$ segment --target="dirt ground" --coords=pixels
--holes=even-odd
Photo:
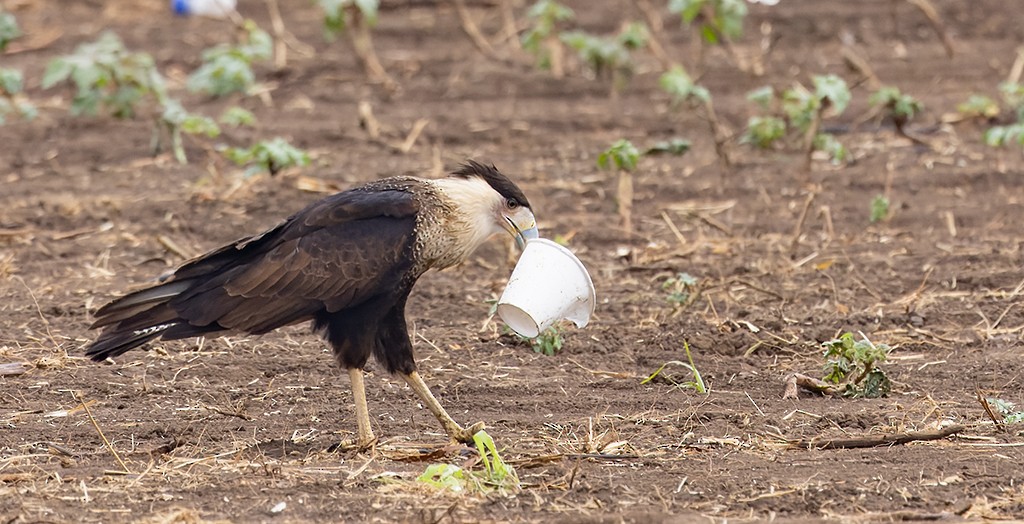
[[[284,68],[257,67],[264,95],[214,100],[184,91],[184,78],[199,65],[200,52],[232,34],[223,20],[173,18],[162,1],[58,2],[4,0],[27,34],[0,57],[0,66],[22,68],[39,118],[0,125],[0,362],[8,374],[0,377],[0,522],[494,521],[628,522],[997,519],[1024,518],[1024,435],[1020,425],[996,426],[982,408],[978,395],[1024,404],[1024,240],[1024,165],[1020,151],[991,149],[981,144],[982,123],[943,121],[972,92],[996,96],[1024,37],[1024,26],[1004,1],[934,0],[956,50],[950,59],[924,16],[910,4],[885,0],[784,0],[776,7],[752,5],[736,54],[752,58],[770,41],[763,77],[741,71],[722,48],[709,49],[699,67],[690,34],[664,11],[667,51],[701,74],[725,123],[739,130],[754,109],[745,92],[768,83],[782,89],[813,74],[836,73],[856,87],[850,111],[827,123],[854,156],[840,168],[818,160],[806,175],[798,151],[763,152],[733,143],[736,165],[722,167],[703,119],[672,107],[658,86],[658,61],[639,52],[636,74],[621,95],[610,98],[608,83],[575,70],[557,80],[499,37],[503,26],[498,3],[469,1],[469,11],[502,58],[485,57],[462,31],[456,10],[444,1],[385,2],[375,40],[383,63],[402,87],[394,95],[368,81],[344,41],[324,41],[319,12],[306,0],[280,0],[285,28],[294,35]],[[375,453],[340,452],[331,446],[355,433],[351,392],[325,345],[303,325],[262,336],[155,344],[103,365],[82,358],[92,311],[118,294],[153,278],[198,253],[267,227],[320,196],[310,187],[343,188],[392,174],[440,175],[468,157],[494,163],[523,186],[539,217],[542,236],[563,236],[592,272],[600,304],[589,327],[566,329],[564,350],[544,356],[505,334],[488,311],[511,270],[505,241],[493,241],[459,269],[424,276],[408,306],[420,370],[439,398],[461,423],[483,421],[524,484],[520,492],[482,495],[441,491],[414,481],[431,463],[465,464],[476,452],[447,445],[435,421],[401,382],[372,367],[366,383],[371,413],[381,443]],[[147,121],[69,116],[70,89],[40,89],[44,64],[105,30],[115,30],[131,49],[150,52],[188,108],[214,116],[233,103],[252,110],[261,124],[253,131],[228,131],[218,142],[243,145],[259,138],[286,137],[314,157],[307,169],[249,178],[191,140],[189,166],[150,153]],[[809,394],[783,401],[784,380],[793,372],[821,375],[821,343],[847,331],[896,347],[885,365],[894,390],[882,399],[842,399]],[[636,173],[633,238],[628,238],[615,211],[615,174],[595,167],[596,154],[621,137],[646,146],[676,136],[694,142],[685,157],[645,157]],[[924,144],[897,136],[892,125],[865,118],[870,87],[841,58],[842,40],[851,40],[881,80],[923,100],[927,110],[909,128]],[[631,1],[574,2],[580,28],[605,34],[642,15]],[[943,429],[963,425],[953,437],[866,448],[820,449],[796,439],[854,438]],[[709,394],[641,380],[667,361],[682,360],[685,340],[710,388]],[[693,300],[681,307],[670,302],[662,283],[682,271],[699,279]],[[375,140],[359,125],[357,105],[369,101],[383,131]],[[870,201],[881,193],[891,198],[891,216],[878,224],[868,222]],[[264,2],[242,2],[241,13],[271,28]],[[397,148],[420,118],[428,123],[407,154]]]

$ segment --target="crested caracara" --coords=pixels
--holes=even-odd
[[[428,269],[443,269],[463,262],[476,248],[495,233],[504,232],[513,236],[521,247],[538,233],[529,202],[520,189],[494,167],[470,161],[449,177],[435,180],[410,177],[387,178],[331,196],[312,204],[266,232],[241,239],[185,263],[157,285],[128,294],[98,309],[93,327],[104,329],[85,354],[97,362],[114,357],[154,339],[172,340],[200,336],[218,336],[232,332],[263,334],[283,326],[308,321],[326,340],[351,379],[357,420],[357,446],[364,447],[376,442],[369,420],[362,372],[371,354],[387,371],[401,375],[455,441],[470,442],[483,423],[463,428],[446,413],[417,373],[405,316],[406,299],[418,278]]]

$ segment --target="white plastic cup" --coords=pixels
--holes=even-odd
[[[578,327],[583,327],[587,324],[596,304],[595,290],[590,276],[583,264],[570,250],[548,239],[536,238],[528,241],[522,254],[498,303],[497,312],[501,319],[518,334],[530,338],[535,337],[559,320],[568,319]]]

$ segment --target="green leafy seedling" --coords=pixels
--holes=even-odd
[[[901,135],[906,136],[905,125],[923,110],[923,104],[911,96],[903,93],[896,87],[889,86],[881,88],[869,97],[869,103],[882,112],[882,115],[891,119]]]
[[[991,98],[987,96],[976,94],[971,94],[968,99],[957,106],[957,111],[965,117],[972,118],[976,118],[993,119],[999,116],[1001,110],[998,104]]]
[[[871,223],[876,223],[885,219],[889,216],[890,208],[890,200],[883,195],[876,195],[871,202],[869,219]]]
[[[174,156],[182,164],[187,163],[187,158],[182,141],[182,135],[200,135],[212,138],[219,136],[221,132],[219,127],[212,119],[201,115],[190,113],[176,100],[169,99],[164,101],[164,109],[160,118],[160,123],[171,137],[171,145]],[[159,135],[153,138],[158,142]],[[160,147],[156,143],[154,147]]]
[[[22,32],[14,15],[5,11],[0,6],[0,52],[4,51],[10,42],[22,36]]]
[[[307,153],[294,147],[281,137],[272,140],[259,142],[248,148],[228,148],[223,152],[227,158],[239,165],[248,165],[246,173],[250,175],[260,172],[269,172],[272,176],[284,168],[309,165],[310,159]]]
[[[679,388],[691,388],[701,394],[707,394],[707,388],[703,380],[699,371],[694,363],[688,342],[684,341],[684,350],[687,358],[687,362],[675,360],[667,362],[659,367],[658,369],[642,381],[641,384],[647,384],[659,378]],[[668,366],[679,366],[687,369],[691,374],[692,380],[680,383],[676,381],[671,377],[663,373]]]
[[[571,9],[553,0],[540,0],[531,6],[527,13],[527,18],[532,24],[524,33],[521,38],[521,45],[524,50],[534,55],[537,67],[543,69],[561,68],[560,63],[556,55],[560,55],[560,42],[557,37],[558,28],[561,24],[574,18],[575,14]],[[560,69],[556,74],[561,75]]]
[[[846,82],[835,75],[817,75],[812,78],[814,89],[810,90],[799,84],[785,91],[782,96],[782,109],[790,125],[803,134],[806,155],[805,170],[810,170],[813,151],[823,151],[833,163],[842,163],[848,154],[844,146],[831,134],[818,132],[824,116],[838,116],[844,112],[852,97]]]
[[[561,331],[557,326],[551,326],[536,337],[529,340],[534,352],[549,356],[553,356],[562,350],[564,343]]]
[[[824,350],[824,358],[826,359],[824,381],[837,385],[843,385],[843,395],[851,397],[877,398],[887,395],[891,389],[891,382],[883,371],[877,365],[885,361],[892,348],[885,344],[875,344],[862,336],[861,340],[855,341],[852,333],[847,332],[837,339],[821,343]]]
[[[256,82],[252,66],[255,62],[268,59],[272,56],[272,40],[268,33],[259,28],[251,19],[244,22],[245,36],[244,42],[237,45],[222,44],[204,51],[202,55],[203,63],[188,79],[187,86],[191,91],[204,93],[217,97],[224,96],[235,92],[248,93],[252,90]]]
[[[156,69],[152,57],[146,53],[133,53],[128,51],[115,33],[105,32],[94,42],[79,45],[72,54],[53,59],[47,66],[42,81],[42,88],[47,89],[69,80],[78,90],[72,102],[71,113],[77,115],[96,115],[101,107],[108,110],[111,115],[120,118],[130,118],[136,113],[136,104],[149,95],[160,101],[167,96],[163,78]]]
[[[521,489],[521,484],[515,469],[501,458],[493,439],[486,431],[479,431],[473,437],[474,443],[480,456],[480,460],[484,467],[484,471],[474,471],[450,464],[434,464],[427,467],[423,474],[418,477],[416,481],[436,488],[460,493],[469,492],[485,494],[495,492],[514,492]]]
[[[662,290],[667,293],[667,300],[676,306],[682,306],[691,303],[696,297],[698,279],[684,272],[682,272],[665,280],[662,284]]]
[[[752,144],[762,149],[769,149],[780,140],[785,137],[786,131],[786,124],[784,120],[780,118],[772,116],[753,116],[748,121],[747,127],[741,138],[742,143]]]
[[[338,34],[346,31],[355,21],[353,17],[357,16],[371,26],[376,25],[379,15],[379,0],[316,0],[316,4],[324,11],[324,27],[326,35],[331,38]]]
[[[717,44],[725,40],[732,40],[742,36],[744,20],[748,11],[744,0],[669,0],[668,8],[671,13],[680,15],[684,24],[696,24],[704,41],[711,44]]]
[[[26,120],[31,120],[38,114],[34,105],[26,99],[22,93],[23,89],[23,75],[18,69],[0,68],[0,125],[5,123],[9,115],[16,114]]]
[[[663,91],[671,95],[673,104],[689,103],[695,105],[700,105],[705,104],[711,99],[710,92],[705,88],[695,83],[692,78],[681,65],[674,65],[659,78],[659,84]]]
[[[640,156],[639,150],[629,140],[621,139],[614,143],[607,149],[599,154],[597,161],[597,165],[603,169],[609,169],[613,167],[621,171],[631,172],[636,169]]]
[[[1017,410],[1014,403],[997,398],[990,397],[986,399],[989,406],[997,413],[1003,417],[1002,422],[1006,424],[1013,424],[1024,423],[1024,411]]]
[[[252,127],[256,125],[257,121],[255,115],[249,111],[239,106],[231,106],[222,113],[218,120],[220,124],[233,127]]]

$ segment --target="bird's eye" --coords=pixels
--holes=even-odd
[[[510,209],[515,209],[520,206],[519,205],[518,201],[516,199],[512,198],[508,198],[506,201],[506,206]]]

